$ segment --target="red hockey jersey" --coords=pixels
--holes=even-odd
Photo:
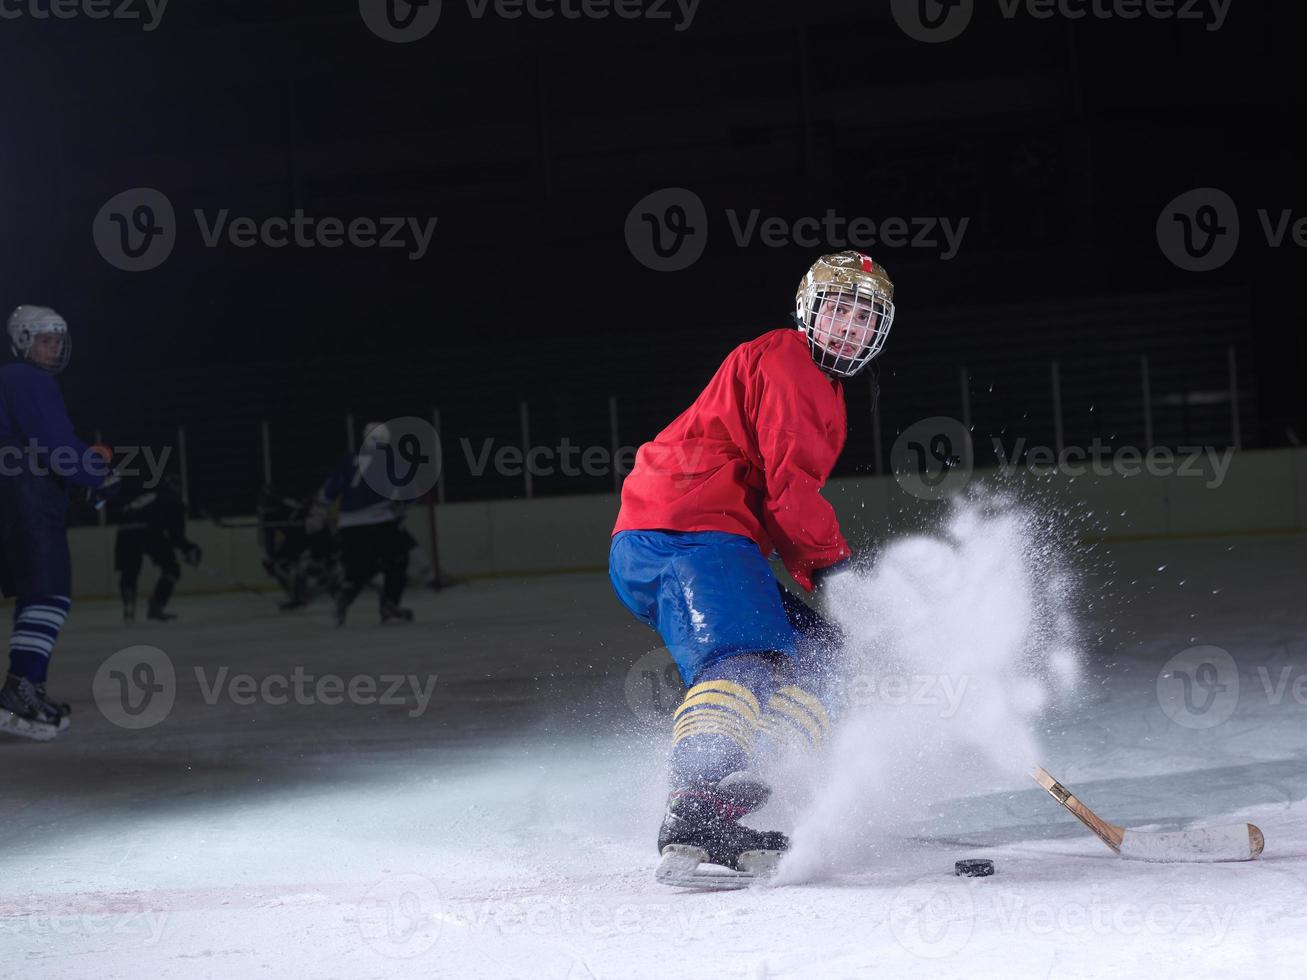
[[[847,420],[842,386],[822,373],[811,359],[805,334],[793,328],[773,330],[734,349],[690,408],[637,452],[634,468],[624,482],[615,533],[625,530],[725,531],[750,537],[767,556],[776,550],[794,579],[810,591],[812,572],[852,555],[830,504],[819,494],[845,443]]]

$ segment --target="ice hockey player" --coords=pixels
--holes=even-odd
[[[367,476],[373,466],[383,473],[390,441],[390,432],[383,423],[370,423],[365,428],[363,444],[358,453],[350,455],[332,475],[319,493],[317,513],[307,523],[310,534],[319,528],[327,511],[336,507],[343,566],[342,580],[335,597],[335,617],[337,626],[343,626],[350,606],[361,591],[379,571],[383,577],[380,605],[380,619],[383,624],[412,621],[412,611],[400,606],[407,579],[408,555],[414,540],[403,529],[404,506],[402,501],[389,498],[378,492],[371,483],[385,484],[383,480],[368,481]]]
[[[741,871],[756,857],[773,858],[789,846],[784,833],[751,829],[738,821],[769,798],[763,747],[793,742],[816,746],[830,724],[819,686],[817,657],[799,653],[821,646],[799,642],[821,619],[776,581],[767,559],[776,552],[795,581],[820,598],[834,576],[847,571],[852,556],[831,506],[820,493],[847,439],[842,380],[860,373],[883,348],[894,316],[893,285],[884,269],[864,254],[847,251],[821,257],[805,275],[796,294],[796,328],[775,329],[734,349],[690,407],[640,450],[624,484],[610,551],[610,577],[620,601],[639,619],[660,632],[689,690],[674,716],[670,796],[657,844],[664,864],[705,861]]]
[[[108,467],[112,453],[106,446],[88,446],[75,435],[54,376],[67,365],[72,347],[67,323],[54,310],[39,306],[18,306],[7,322],[12,359],[0,368],[0,537],[3,553],[4,594],[16,597],[8,676],[0,693],[0,730],[38,740],[51,739],[69,727],[70,708],[47,695],[46,682],[51,653],[71,605],[71,563],[65,523],[71,484],[106,495],[117,482]]]
[[[281,611],[292,611],[304,607],[324,591],[335,593],[336,542],[325,521],[319,520],[313,533],[309,533],[306,523],[314,507],[316,497],[296,498],[282,495],[273,484],[266,484],[260,493],[257,504],[260,542],[264,552],[263,567],[285,591],[286,599],[278,605]]]
[[[180,578],[181,570],[176,556],[179,551],[189,566],[198,566],[202,558],[201,547],[186,537],[186,506],[181,494],[180,478],[175,474],[168,474],[157,487],[142,489],[125,502],[118,516],[125,526],[120,527],[115,538],[114,561],[122,597],[124,621],[130,623],[136,619],[137,585],[144,557],[148,556],[160,572],[147,607],[147,617],[152,620],[169,621],[177,617],[166,611],[166,606]]]

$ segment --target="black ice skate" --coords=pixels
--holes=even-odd
[[[394,603],[383,601],[380,608],[380,620],[383,625],[393,622],[412,622],[414,617],[413,610],[401,607]]]
[[[661,860],[654,877],[661,883],[681,887],[720,889],[741,888],[773,873],[782,854],[788,847],[788,838],[781,832],[755,830],[738,823],[741,817],[767,800],[766,786],[755,780],[735,779],[733,775],[715,786],[685,787],[671,792],[658,840]],[[700,869],[701,864],[718,865],[727,870]]]
[[[44,695],[43,684],[40,688],[30,680],[10,673],[0,693],[0,731],[36,740],[51,740],[68,727],[70,711],[60,711],[68,707],[50,702]]]
[[[147,619],[164,622],[173,621],[178,617],[174,614],[166,612],[164,606],[154,602],[149,602],[147,609]]]
[[[70,725],[71,707],[68,703],[55,701],[49,696],[44,682],[33,684],[38,699],[48,712],[54,715],[58,720],[60,731],[65,729]]]

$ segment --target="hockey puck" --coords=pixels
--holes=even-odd
[[[968,859],[955,862],[955,875],[973,877],[980,877],[993,875],[995,871],[993,862],[986,859]]]

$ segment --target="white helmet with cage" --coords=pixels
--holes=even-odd
[[[863,370],[882,350],[894,318],[893,285],[883,267],[864,254],[851,250],[820,257],[806,274],[797,291],[795,320],[807,337],[811,355],[819,368],[830,375],[849,378]]]
[[[71,352],[71,339],[67,323],[55,310],[43,306],[21,305],[11,314],[7,326],[13,354],[55,375],[67,366]]]

